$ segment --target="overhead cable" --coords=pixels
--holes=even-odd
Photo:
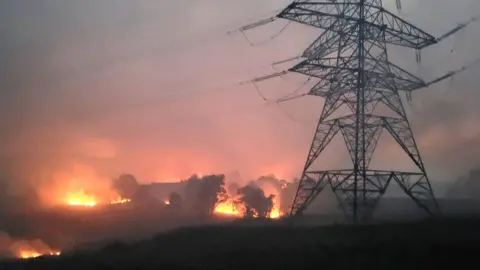
[[[425,84],[428,86],[430,86],[438,83],[454,76],[475,66],[479,64],[480,62],[480,58],[478,59],[477,59],[471,63],[462,67],[459,69],[452,71],[449,72],[442,76],[431,81]]]
[[[262,42],[251,44],[251,46],[260,46],[266,44],[271,41],[277,38],[291,25],[291,21],[289,21],[280,31],[271,36],[266,40]],[[247,35],[245,34],[244,34],[245,36]]]
[[[480,15],[477,15],[473,17],[468,21],[464,23],[461,23],[451,30],[447,32],[438,38],[437,37],[437,42],[441,41],[462,30],[472,23],[476,21],[480,18]]]

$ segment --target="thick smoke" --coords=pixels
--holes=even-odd
[[[0,84],[3,88],[1,103],[1,176],[11,181],[13,191],[31,185],[39,190],[39,196],[51,205],[50,198],[57,196],[55,185],[65,186],[73,167],[81,166],[95,173],[95,181],[81,179],[84,186],[110,185],[110,178],[128,169],[143,181],[170,181],[187,176],[195,172],[241,170],[249,179],[270,171],[287,178],[300,175],[316,121],[290,121],[275,107],[265,108],[254,92],[232,86],[230,91],[208,92],[209,88],[271,72],[271,68],[253,69],[300,53],[318,33],[304,26],[292,26],[281,37],[265,47],[250,48],[241,37],[225,40],[224,32],[281,8],[290,1],[213,1],[209,4],[178,1],[146,4],[142,1],[122,1],[114,7],[93,1],[55,1],[57,9],[9,0],[2,10],[1,23],[9,26],[1,35],[0,52],[2,56]],[[479,129],[475,121],[478,114],[477,69],[472,69],[447,82],[414,96],[413,127],[426,164],[433,179],[450,180],[478,165]],[[422,65],[415,64],[414,52],[392,52],[392,60],[399,58],[402,67],[414,73],[418,71],[427,77],[435,77],[475,59],[478,54],[479,36],[477,22],[444,43],[425,50]],[[438,36],[474,15],[480,5],[476,0],[448,1],[444,0],[404,1],[402,16]],[[307,98],[284,105],[299,120],[316,119],[321,100]],[[275,87],[262,86],[269,97],[274,98],[298,87],[294,77],[292,83],[281,80]],[[225,113],[233,103],[238,104],[238,114]],[[259,37],[269,37],[271,28],[259,31]],[[394,8],[393,1],[385,1],[386,8]],[[385,159],[394,159],[396,154],[385,153]],[[339,163],[333,153],[328,162]],[[426,16],[433,6],[436,16]],[[192,91],[203,93],[195,96]]]
[[[252,52],[242,39],[226,39],[224,33],[232,28],[277,9],[282,4],[277,1],[216,1],[206,4],[186,0],[153,4],[148,1],[120,1],[115,7],[94,1],[69,1],[53,0],[55,11],[46,6],[9,1],[2,4],[0,20],[3,25],[9,25],[0,35],[4,41],[0,46],[1,66],[0,85],[2,89],[0,126],[1,134],[0,175],[6,176],[18,189],[28,185],[50,189],[49,182],[57,175],[69,170],[75,164],[93,169],[100,179],[108,179],[128,169],[143,181],[171,181],[188,176],[192,173],[208,171],[226,171],[240,167],[248,174],[254,175],[273,163],[277,166],[287,165],[286,159],[276,160],[276,143],[272,142],[253,156],[247,149],[264,141],[284,128],[269,125],[271,116],[252,113],[250,107],[263,108],[256,96],[240,91],[232,91],[228,94],[208,90],[219,85],[235,83],[241,78],[248,78],[264,70],[241,71],[264,64],[250,62]],[[242,101],[233,109],[241,113],[224,113],[231,110],[231,100]],[[237,121],[248,124],[248,128],[238,127]],[[243,137],[248,143],[238,142],[238,137]],[[264,162],[258,165],[252,158]],[[258,119],[252,125],[251,118]],[[233,4],[236,9],[228,9]]]
[[[275,106],[265,107],[253,89],[229,87],[229,91],[209,92],[209,88],[271,72],[271,68],[253,69],[301,52],[317,35],[301,25],[286,33],[272,45],[251,49],[242,37],[224,40],[226,31],[241,24],[226,19],[245,19],[245,13],[255,18],[284,6],[288,1],[230,1],[216,0],[208,4],[177,1],[147,4],[142,1],[123,1],[114,7],[93,1],[58,1],[55,11],[46,5],[9,0],[0,10],[2,25],[10,26],[1,34],[0,54],[3,60],[0,64],[0,86],[4,89],[1,100],[0,208],[32,208],[41,204],[52,206],[65,203],[65,195],[78,192],[111,194],[111,177],[127,171],[135,175],[140,183],[170,181],[189,176],[193,172],[220,172],[238,169],[248,180],[270,171],[289,179],[300,174],[316,122],[289,121]],[[410,110],[413,128],[422,154],[434,184],[444,180],[449,182],[478,166],[480,147],[480,127],[477,120],[480,110],[478,68],[472,68],[451,80],[414,95],[414,106]],[[480,36],[478,22],[443,43],[424,51],[421,65],[415,63],[414,52],[392,51],[392,61],[399,61],[402,67],[427,79],[436,77],[476,59],[479,54]],[[448,1],[444,0],[404,1],[402,16],[437,36],[475,15],[480,6],[477,0]],[[202,215],[211,212],[215,194],[235,194],[246,183],[238,181],[236,187],[226,183],[225,187],[214,181],[213,189],[203,188],[193,179],[191,184],[182,196],[182,210],[191,209],[201,192],[206,201],[201,203]],[[304,99],[284,105],[301,120],[314,119],[321,105],[317,99]],[[280,200],[282,209],[288,209],[292,191],[286,200],[277,195],[282,184],[267,177],[255,182],[267,196],[275,195],[275,200]],[[280,80],[275,87],[261,86],[273,98],[297,88],[298,84]],[[378,154],[383,160],[396,160],[397,154],[386,152]],[[231,104],[240,104],[237,109],[247,114],[229,114]],[[335,150],[326,161],[339,166]],[[425,16],[434,6],[436,16]],[[178,40],[177,44],[165,44],[164,40]],[[210,36],[212,32],[221,33],[220,38]],[[270,31],[261,32],[260,36],[269,36]],[[144,198],[144,188],[136,197]],[[296,190],[294,183],[286,189]]]
[[[480,167],[472,170],[467,174],[460,177],[449,187],[445,195],[450,198],[468,198],[478,200],[480,195]]]
[[[480,127],[476,120],[479,114],[480,95],[477,90],[479,66],[477,65],[453,78],[434,86],[413,95],[414,101],[413,106],[410,110],[414,132],[429,173],[435,185],[441,182],[451,183],[459,176],[478,166],[480,141]],[[400,52],[392,55],[395,61],[400,61],[407,70],[420,73],[419,75],[428,80],[442,75],[449,71],[471,63],[480,58],[479,46],[480,42],[480,28],[478,21],[473,23],[463,30],[438,44],[424,50],[421,65],[415,63],[413,51],[408,58],[406,53]],[[452,1],[442,0],[408,1],[404,0],[405,5],[401,15],[434,35],[439,36],[461,23],[466,22],[473,17],[479,14],[480,2],[473,0]],[[422,16],[433,8],[436,16]]]

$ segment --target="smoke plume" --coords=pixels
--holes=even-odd
[[[254,88],[238,86],[238,82],[273,72],[269,64],[299,54],[319,35],[317,30],[293,23],[279,38],[260,46],[251,48],[242,36],[225,36],[227,31],[269,16],[287,5],[291,1],[217,0],[207,1],[120,1],[114,5],[91,1],[51,0],[52,5],[5,0],[0,9],[0,24],[7,26],[1,33],[0,56],[0,85],[3,89],[0,101],[0,176],[9,182],[9,193],[33,185],[44,203],[51,205],[59,202],[72,186],[87,190],[95,188],[107,193],[111,178],[127,171],[135,175],[140,183],[156,181],[169,182],[187,177],[194,173],[240,171],[247,180],[271,172],[284,179],[299,177],[309,147],[322,101],[312,97],[293,101],[282,105],[291,117],[287,117],[277,106],[266,106]],[[476,119],[479,113],[478,68],[472,68],[453,79],[414,95],[414,106],[409,110],[415,135],[434,185],[441,182],[449,182],[478,165],[480,149],[480,129]],[[393,48],[390,57],[402,67],[428,80],[470,62],[479,56],[480,38],[478,23],[474,23],[459,34],[423,52],[421,65],[415,63],[415,53]],[[480,3],[475,0],[448,1],[444,0],[404,0],[401,16],[436,36],[440,35],[476,15]],[[307,78],[291,75],[283,80],[278,80],[260,85],[262,93],[270,99],[275,99],[298,88]],[[266,40],[286,23],[279,20],[270,26],[258,30],[251,38],[259,41]],[[335,150],[328,153],[324,165],[340,167],[346,163]],[[377,152],[385,160],[397,160],[398,152],[388,149]],[[393,1],[384,1],[386,8],[395,9]],[[433,9],[436,16],[426,16]]]

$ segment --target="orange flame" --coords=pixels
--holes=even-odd
[[[241,216],[242,212],[238,210],[233,201],[232,200],[228,200],[228,201],[218,204],[215,208],[214,213],[222,215],[237,216]],[[272,219],[277,219],[281,217],[282,215],[279,209],[276,204],[274,204],[274,208],[271,212],[269,217]]]
[[[228,201],[218,204],[215,208],[214,212],[218,214],[236,216],[240,216],[241,214],[241,212],[237,210],[235,205],[232,200],[228,200]]]
[[[277,219],[281,217],[282,215],[282,214],[278,208],[274,208],[271,212],[270,214],[270,218],[273,219]]]
[[[85,190],[81,190],[77,192],[72,192],[67,194],[66,199],[67,204],[73,206],[93,207],[97,205],[98,204],[94,196],[87,195],[84,191]]]
[[[81,190],[76,192],[72,192],[68,193],[65,200],[67,204],[71,206],[86,207],[94,207],[100,204],[100,200],[96,197],[92,195],[86,194],[83,189]],[[110,199],[102,199],[101,201],[112,205],[119,204],[125,204],[131,202],[131,200],[122,198],[117,194],[113,195],[115,196],[109,196]],[[110,198],[115,198],[113,199]]]
[[[16,240],[11,244],[10,249],[17,258],[26,259],[36,258],[42,256],[58,256],[62,253],[57,250],[51,248],[40,240],[37,239],[32,241],[26,240]]]
[[[20,250],[18,253],[18,257],[22,259],[30,259],[48,255],[51,256],[57,256],[61,255],[61,252],[57,251],[52,251],[45,253],[41,253],[37,251],[28,249],[26,250]]]
[[[129,199],[116,199],[118,200],[114,200],[109,203],[111,204],[125,204],[131,202],[131,200]]]

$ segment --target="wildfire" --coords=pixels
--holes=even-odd
[[[221,203],[217,205],[214,211],[215,213],[223,215],[236,216],[241,216],[242,212],[238,210],[233,201],[229,200],[228,201]],[[270,214],[270,218],[273,219],[277,219],[281,217],[281,215],[280,210],[276,207],[274,207]]]
[[[100,202],[113,205],[118,204],[125,204],[131,202],[131,200],[122,198],[116,194],[109,194],[112,196],[105,196],[106,198],[99,199],[96,196],[85,193],[84,190],[81,190],[77,192],[71,192],[67,195],[65,200],[67,204],[71,206],[86,207],[94,207],[100,204]],[[111,199],[105,199],[109,197]]]
[[[29,259],[36,258],[38,257],[47,255],[52,256],[57,256],[61,255],[61,252],[57,251],[52,251],[44,253],[39,252],[34,250],[28,249],[26,250],[20,250],[18,253],[18,257],[22,259]]]
[[[66,201],[68,205],[75,206],[92,207],[97,205],[97,201],[96,201],[95,197],[88,195],[83,191],[85,190],[81,190],[77,192],[70,192],[66,197]]]
[[[281,213],[279,209],[278,208],[274,208],[270,214],[270,218],[273,219],[277,219],[281,217]]]
[[[229,201],[224,202],[217,205],[214,211],[215,213],[219,214],[236,216],[242,215],[241,214],[236,208],[234,203],[233,202],[229,200]]]
[[[129,199],[116,199],[118,200],[114,200],[109,203],[111,204],[125,204],[131,202],[131,200]]]
[[[166,205],[170,205],[170,201],[169,200],[165,200],[164,203]]]

